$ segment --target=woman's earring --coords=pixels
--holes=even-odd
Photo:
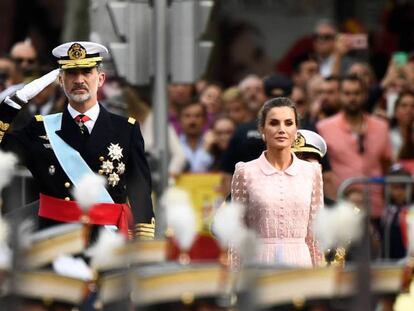
[[[261,136],[263,141],[265,142],[265,134],[264,136],[263,132]]]

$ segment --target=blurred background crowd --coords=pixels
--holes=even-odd
[[[352,176],[414,175],[414,2],[409,0],[331,1],[327,0],[265,1],[232,1],[216,1],[211,13],[206,33],[215,42],[205,73],[192,83],[171,80],[168,86],[168,108],[169,172],[171,179],[190,173],[218,173],[221,177],[221,184],[218,190],[223,198],[229,195],[231,177],[236,163],[256,158],[264,148],[256,123],[257,113],[267,99],[278,96],[290,97],[296,104],[300,115],[300,128],[318,130],[328,143],[328,153],[322,164],[326,198],[335,201],[339,184]],[[2,0],[0,6],[2,35],[0,39],[0,100],[26,83],[55,67],[50,50],[62,42],[89,38],[92,20],[88,15],[89,9],[99,1],[46,1]],[[136,118],[140,123],[149,159],[157,157],[153,129],[158,120],[152,109],[151,85],[133,85],[119,76],[113,66],[108,65],[108,79],[99,94],[99,101],[112,112]],[[408,186],[396,184],[380,190],[379,201],[372,197],[371,215],[377,240],[389,246],[379,248],[377,256],[400,258],[405,255],[405,240],[400,219],[411,200],[411,190]],[[58,84],[48,87],[32,100],[19,116],[13,127],[23,126],[34,114],[47,114],[63,110],[65,98]],[[363,191],[353,187],[346,195],[357,204],[363,205]],[[356,116],[355,122],[338,119],[341,114]]]

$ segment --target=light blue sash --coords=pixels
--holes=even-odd
[[[61,129],[62,113],[48,115],[43,117],[46,133],[53,150],[60,164],[64,171],[75,186],[78,187],[80,182],[84,176],[94,173],[78,152],[69,145],[56,134],[56,131]],[[103,185],[99,190],[98,203],[114,203],[106,188]]]

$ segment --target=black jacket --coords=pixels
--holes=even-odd
[[[85,138],[81,133],[78,126],[66,108],[63,113],[61,130],[55,131],[64,141],[79,152],[85,161],[93,171],[107,177],[109,176],[101,171],[102,161],[110,160],[108,147],[112,144],[118,144],[122,149],[122,159],[113,161],[115,171],[119,162],[125,163],[125,173],[119,174],[120,180],[115,186],[108,185],[107,189],[115,203],[122,203],[129,202],[136,224],[151,223],[153,216],[151,197],[151,174],[144,153],[144,143],[139,127],[132,118],[129,119],[110,113],[100,105],[100,112],[90,136]],[[31,172],[39,187],[41,193],[61,199],[69,198],[73,199],[71,192],[72,188],[71,182],[63,170],[50,146],[45,130],[42,117],[36,116],[26,127],[10,133],[6,132],[9,124],[13,122],[19,110],[3,103],[0,106],[0,140],[2,149],[15,152],[19,157],[21,164],[25,165]],[[40,218],[40,227],[46,227],[56,222]]]

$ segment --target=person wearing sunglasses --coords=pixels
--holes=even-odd
[[[314,35],[313,48],[319,63],[319,72],[324,77],[335,75],[344,76],[353,62],[352,58],[346,55],[348,52],[349,48],[342,36],[338,34],[336,26],[330,20],[321,20],[316,24]]]
[[[21,77],[22,81],[30,79],[37,73],[38,63],[37,52],[30,39],[25,39],[27,40],[15,43],[11,49],[10,54],[11,58],[14,62],[16,66],[16,70],[17,70]]]
[[[366,96],[366,90],[365,85],[357,76],[347,76],[341,80],[339,91],[340,93],[341,111],[334,115],[318,122],[316,126],[320,135],[325,139],[329,149],[329,158],[333,173],[337,176],[336,189],[345,180],[352,177],[364,176],[371,177],[384,175],[391,162],[391,147],[388,122],[364,112],[363,107]],[[372,186],[370,200],[371,206],[370,211],[373,221],[378,220],[381,215],[384,207],[382,188],[381,186]]]
[[[77,222],[82,213],[73,191],[82,187],[83,178],[97,174],[101,176],[102,184],[97,184],[91,188],[96,193],[97,203],[89,210],[88,223],[92,225],[92,239],[98,228],[103,225],[110,230],[117,230],[127,238],[153,238],[156,230],[151,197],[152,190],[150,170],[144,152],[144,143],[139,125],[134,118],[124,118],[108,112],[98,101],[98,91],[104,84],[106,75],[102,65],[103,57],[108,54],[108,49],[101,44],[85,41],[77,41],[62,44],[53,49],[52,53],[58,64],[58,68],[27,84],[0,103],[0,149],[17,153],[21,164],[26,166],[31,172],[39,186],[38,228],[43,229],[63,223]],[[35,116],[22,130],[9,131],[18,113],[31,100],[57,80],[64,93],[68,103],[62,113]]]

